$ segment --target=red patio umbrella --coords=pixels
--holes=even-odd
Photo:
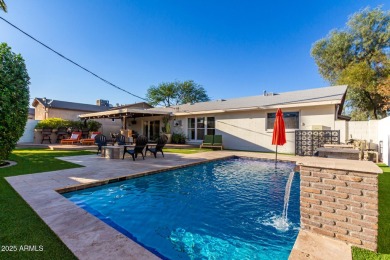
[[[276,113],[276,117],[275,119],[273,131],[272,144],[275,145],[276,145],[276,162],[277,160],[277,151],[278,145],[284,145],[286,142],[285,126],[283,116],[282,110],[279,108]]]

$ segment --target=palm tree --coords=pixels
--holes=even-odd
[[[5,12],[7,12],[7,6],[4,1],[5,0],[0,0],[0,9],[1,9]]]

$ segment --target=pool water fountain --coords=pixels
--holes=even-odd
[[[286,184],[284,200],[284,205],[282,215],[275,215],[270,217],[270,219],[265,221],[264,224],[267,225],[272,226],[278,230],[281,231],[288,231],[293,225],[288,220],[288,210],[290,195],[292,182],[294,177],[294,171],[290,173]]]

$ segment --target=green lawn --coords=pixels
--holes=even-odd
[[[352,252],[354,260],[379,259],[390,259],[390,168],[383,164],[379,164],[384,173],[379,176],[379,221],[378,244],[378,254],[373,253],[370,251],[357,248],[353,248]]]
[[[56,159],[53,157],[90,154],[89,152],[81,151],[53,151],[46,149],[18,149],[13,152],[9,159],[18,163],[16,166],[0,169],[0,247],[0,259],[77,259],[72,253],[49,228],[7,182],[4,177],[34,173],[57,170],[79,167],[81,166],[75,164]],[[20,251],[20,247],[25,245],[36,246],[39,251],[39,246],[43,246],[43,251],[37,252]],[[10,249],[17,249],[17,252],[3,252]]]

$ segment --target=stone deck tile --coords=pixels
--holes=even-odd
[[[292,251],[290,255],[289,260],[300,260],[304,259],[317,260],[317,259],[326,260],[330,259],[333,260],[348,260],[352,259],[351,247],[345,243],[341,241],[337,240],[307,231],[301,230],[298,235],[297,239],[295,243]]]

